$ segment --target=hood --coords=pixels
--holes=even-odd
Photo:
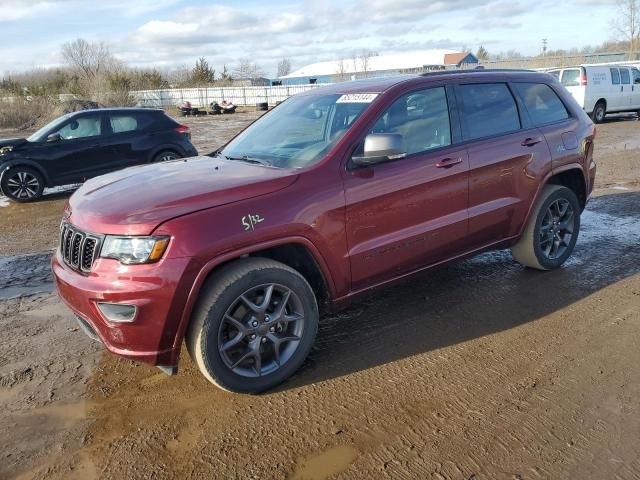
[[[297,179],[296,170],[271,168],[239,161],[232,161],[208,157],[195,157],[131,168],[98,177],[88,181],[71,196],[66,214],[71,223],[83,229],[96,233],[131,235],[146,235],[151,233],[160,223],[189,213],[267,194],[287,187]]]
[[[27,140],[23,138],[10,138],[8,139],[0,139],[0,153],[2,153],[2,149],[9,147],[15,148],[23,144],[27,143]]]

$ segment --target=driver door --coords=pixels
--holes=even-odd
[[[370,129],[368,133],[390,133],[403,135],[407,157],[366,167],[350,167],[345,176],[346,216],[348,245],[352,275],[352,290],[357,291],[441,261],[465,250],[468,218],[468,187],[469,163],[466,148],[453,145],[447,91],[443,85],[403,95],[392,104]]]
[[[80,183],[92,177],[106,172],[105,167],[107,156],[102,144],[104,128],[104,115],[100,112],[91,112],[73,117],[54,131],[50,132],[47,136],[60,135],[58,140],[47,141],[38,152],[41,161],[46,167],[52,183],[60,185],[65,184]]]

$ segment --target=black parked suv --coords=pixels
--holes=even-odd
[[[65,115],[53,121],[26,139],[0,139],[0,188],[7,197],[18,202],[32,201],[40,197],[45,187],[49,187],[81,183],[89,178],[134,165],[163,161],[198,155],[191,142],[189,128],[175,121],[160,110],[132,108],[86,110]]]

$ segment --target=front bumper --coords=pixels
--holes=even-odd
[[[176,342],[176,335],[188,293],[193,282],[191,278],[188,258],[164,259],[155,264],[125,266],[115,260],[98,258],[95,262],[91,272],[87,277],[66,266],[58,249],[52,260],[52,269],[59,296],[80,319],[85,322],[109,351],[117,355],[158,366],[176,366],[179,356],[180,344]],[[107,320],[96,306],[98,302],[130,304],[137,307],[136,318],[130,323],[114,323]]]

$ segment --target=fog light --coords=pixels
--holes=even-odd
[[[97,303],[98,308],[107,320],[114,323],[122,323],[133,322],[137,309],[135,305],[105,303],[104,303]]]

